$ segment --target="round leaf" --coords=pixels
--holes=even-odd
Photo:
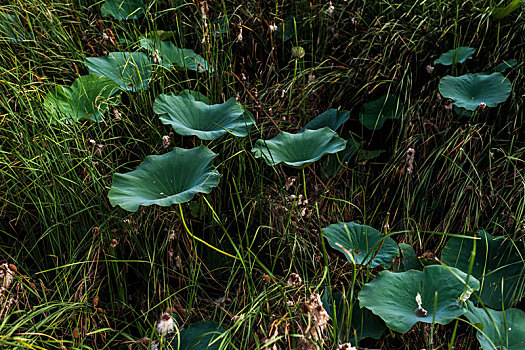
[[[129,91],[134,91],[147,89],[152,75],[151,68],[151,62],[146,54],[139,52],[112,52],[106,57],[94,57],[86,58],[85,64],[88,68],[90,73],[109,78],[118,84],[122,90]]]
[[[342,111],[335,109],[329,109],[318,116],[305,125],[301,131],[303,131],[306,129],[313,130],[320,129],[324,127],[328,127],[332,130],[335,131],[344,123],[349,119],[350,115],[348,111]]]
[[[359,265],[366,265],[370,264],[370,267],[374,268],[381,265],[387,268],[391,266],[395,257],[399,255],[399,250],[395,241],[389,237],[385,237],[377,230],[369,226],[358,224],[353,222],[347,223],[344,222],[330,225],[322,230],[324,236],[327,240],[331,247],[344,253],[348,260]]]
[[[180,338],[178,337],[172,340],[170,348],[184,350],[216,350],[220,349],[221,343],[224,338],[217,339],[226,331],[215,322],[198,322],[184,329],[180,332]]]
[[[362,339],[369,337],[379,339],[386,329],[385,323],[377,316],[367,309],[359,307],[357,300],[352,305],[351,320],[349,324],[348,320],[350,313],[350,302],[349,298],[350,292],[345,296],[338,292],[333,293],[333,299],[330,295],[328,287],[326,287],[322,299],[323,306],[332,320],[335,328],[336,325],[340,335],[340,342],[350,342],[354,344]]]
[[[318,160],[325,154],[335,153],[345,149],[346,141],[342,139],[334,132],[327,127],[316,130],[306,130],[300,133],[294,134],[282,132],[272,139],[268,140],[259,139],[252,150],[257,158],[263,157],[268,165],[276,165],[282,162],[293,167],[303,168],[312,163]]]
[[[203,145],[192,149],[175,148],[170,152],[163,155],[149,155],[136,170],[124,174],[114,173],[112,186],[109,192],[109,200],[113,206],[119,205],[126,210],[134,212],[138,209],[140,205],[147,206],[155,204],[164,207],[189,201],[198,193],[210,193],[212,188],[218,185],[220,175],[214,168],[212,162],[216,154]]]
[[[388,119],[397,119],[400,117],[403,106],[396,97],[395,95],[389,95],[387,94],[376,100],[363,104],[359,114],[359,120],[368,130],[376,130],[381,129],[384,123]]]
[[[471,58],[473,53],[475,52],[475,49],[468,47],[458,47],[457,49],[453,49],[446,52],[441,55],[438,59],[434,61],[434,64],[440,64],[449,66],[458,63],[462,63]]]
[[[518,309],[511,308],[504,311],[496,311],[488,308],[484,309],[475,307],[473,303],[468,301],[468,310],[465,315],[471,323],[483,325],[482,330],[478,330],[477,334],[477,338],[484,350],[492,350],[496,348],[510,350],[520,350],[525,349],[525,312]]]
[[[500,73],[494,73],[489,75],[483,74],[469,74],[456,77],[450,76],[446,76],[441,79],[439,85],[439,91],[443,97],[452,99],[455,105],[474,112],[480,104],[484,104],[488,107],[494,107],[498,104],[505,101],[511,93],[511,82]]]
[[[178,68],[192,70],[201,73],[207,71],[213,72],[213,70],[205,59],[190,49],[182,49],[175,46],[172,42],[166,41],[162,41],[150,38],[140,38],[140,45],[154,55],[158,55],[161,60],[160,63],[169,69],[173,64]]]
[[[481,290],[480,297],[484,304],[492,308],[502,309],[502,298],[504,306],[508,307],[520,301],[525,294],[523,286],[525,282],[525,264],[519,253],[511,241],[502,236],[494,237],[481,229],[478,234],[479,238],[476,242],[476,253],[471,274],[481,281]],[[444,264],[458,268],[466,273],[468,270],[474,243],[473,239],[452,237],[447,243],[441,254],[441,259]],[[503,299],[502,296],[502,286],[503,288]]]
[[[242,137],[247,136],[253,123],[249,113],[233,98],[222,104],[209,105],[204,102],[196,100],[194,94],[183,93],[177,96],[173,93],[159,95],[155,100],[153,107],[154,112],[160,115],[160,119],[164,124],[171,125],[176,132],[181,135],[186,136],[194,135],[203,140],[214,140],[227,133]]]
[[[62,86],[57,86],[47,94],[44,100],[44,107],[48,113],[58,119],[65,118],[65,122],[72,122],[83,119],[90,119],[98,122],[102,121],[104,114],[109,106],[119,103],[117,95],[120,91],[115,82],[107,78],[94,75],[86,75],[76,79],[70,87]]]
[[[400,333],[407,333],[415,323],[420,322],[430,323],[434,321],[440,324],[447,324],[467,311],[461,301],[468,299],[469,293],[464,293],[465,289],[470,291],[479,289],[479,283],[474,277],[470,276],[469,281],[469,286],[465,287],[467,275],[459,270],[452,268],[448,269],[440,265],[426,266],[423,271],[412,270],[405,272],[396,273],[388,271],[381,271],[375,279],[364,285],[358,297],[361,306],[369,309],[384,320],[388,327]],[[421,307],[425,312],[420,311],[416,298],[419,292],[422,303]],[[434,304],[437,296],[437,306],[434,311]]]
[[[101,13],[103,17],[111,16],[114,18],[119,20],[136,19],[143,15],[144,13],[145,4],[143,0],[107,0],[101,7]]]

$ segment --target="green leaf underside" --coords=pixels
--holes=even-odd
[[[161,115],[159,117],[163,124],[172,126],[176,133],[185,136],[196,136],[203,140],[214,140],[228,133],[241,137],[247,136],[253,123],[251,116],[233,97],[222,104],[209,105],[204,102],[196,100],[194,94],[183,93],[179,95],[172,93],[159,95],[155,100],[153,107],[154,113]]]
[[[502,309],[502,298],[505,307],[508,307],[518,302],[525,295],[523,291],[525,283],[525,264],[520,257],[518,252],[509,240],[504,237],[494,237],[481,229],[478,235],[480,239],[476,241],[476,253],[473,268],[471,273],[475,277],[482,283],[480,297],[485,305],[497,309]],[[449,266],[455,267],[463,271],[468,271],[473,244],[473,239],[451,237],[442,252],[441,259],[443,263]],[[503,299],[502,296],[502,278],[503,280]]]
[[[525,312],[518,309],[511,308],[504,311],[498,311],[487,308],[485,309],[475,307],[473,303],[468,301],[468,310],[465,315],[471,323],[481,324],[485,327],[477,332],[477,338],[481,345],[483,350],[492,350],[496,348],[510,350],[521,350],[525,349]]]
[[[395,241],[389,237],[385,237],[377,230],[369,226],[359,224],[352,222],[347,223],[343,222],[330,225],[322,230],[324,236],[327,240],[331,247],[343,253],[350,262],[354,262],[359,265],[370,265],[371,269],[381,265],[386,268],[391,266],[395,257],[399,255],[399,250]],[[352,254],[352,258],[347,254]]]
[[[103,121],[103,116],[109,106],[116,105],[119,101],[117,96],[120,91],[118,85],[110,79],[94,75],[86,75],[76,79],[70,87],[58,85],[47,94],[44,100],[44,107],[49,114],[57,119],[62,119],[66,122],[71,123],[79,120],[88,119],[98,122]]]
[[[180,334],[180,338],[178,337],[171,341],[171,346],[173,349],[188,350],[218,350],[223,339],[216,339],[226,331],[214,322],[202,322],[198,322],[182,330]]]
[[[328,178],[335,175],[342,167],[341,162],[344,166],[353,157],[357,154],[361,146],[361,144],[352,137],[348,137],[347,144],[344,150],[339,152],[335,154],[330,154],[323,163],[321,168],[323,177]]]
[[[403,106],[396,97],[395,95],[389,95],[387,94],[376,100],[365,103],[361,108],[359,114],[359,120],[368,130],[377,130],[382,128],[386,119],[398,119],[401,115]]]
[[[136,19],[143,15],[145,11],[144,10],[146,6],[143,0],[107,0],[101,7],[101,13],[103,17],[111,16],[114,18],[119,20]]]
[[[513,59],[509,59],[511,60],[504,61],[496,66],[490,70],[489,74],[494,72],[503,73],[509,68],[511,68],[517,65],[517,60]]]
[[[212,104],[211,103],[210,99],[208,97],[197,91],[187,89],[180,91],[179,95],[188,94],[193,96],[196,101],[199,101],[204,103],[208,105]]]
[[[346,141],[342,139],[333,131],[327,127],[317,130],[306,130],[300,133],[294,134],[282,132],[272,139],[268,140],[259,139],[252,150],[257,158],[263,157],[267,164],[272,166],[281,163],[294,167],[302,168],[318,160],[325,154],[335,153],[344,149],[346,145]]]
[[[446,76],[441,79],[439,85],[439,91],[443,97],[448,98],[453,100],[454,105],[472,111],[476,110],[481,103],[485,103],[487,107],[494,107],[500,103],[506,101],[511,91],[511,82],[500,73],[493,73],[489,75],[476,73],[464,75],[458,77]]]
[[[301,131],[304,131],[305,129],[314,130],[320,129],[324,127],[328,127],[332,130],[335,131],[344,123],[349,119],[350,115],[348,111],[342,111],[335,109],[329,109],[318,116],[305,125]]]
[[[475,49],[468,47],[458,47],[457,49],[453,49],[446,52],[442,54],[439,58],[434,61],[434,64],[451,65],[458,63],[462,63],[471,58],[473,53],[475,52]]]
[[[209,65],[206,59],[201,56],[190,49],[184,49],[176,47],[171,41],[161,41],[153,38],[140,38],[140,46],[148,51],[153,55],[157,52],[161,60],[160,64],[169,69],[173,65],[180,69],[187,69],[201,73],[207,71],[213,72],[213,69]]]
[[[90,74],[94,74],[106,77],[112,80],[118,84],[122,90],[129,91],[134,91],[147,89],[152,76],[150,60],[147,55],[141,52],[112,52],[106,57],[94,57],[86,58],[85,63],[89,70]]]
[[[349,291],[346,297],[341,293],[337,292],[333,293],[333,300],[330,296],[328,287],[326,287],[322,298],[323,306],[329,315],[334,325],[339,331],[340,339],[340,343],[350,342],[355,345],[356,339],[358,343],[361,339],[369,338],[379,339],[386,329],[386,325],[381,319],[366,308],[360,308],[357,299],[352,306],[351,321],[349,325],[348,319],[350,315],[350,306]],[[333,307],[335,303],[335,310]]]
[[[204,146],[189,149],[175,148],[170,152],[162,155],[150,155],[133,171],[123,174],[116,173],[113,177],[113,183],[108,195],[110,202],[114,207],[118,205],[126,210],[134,212],[141,206],[157,205],[165,207],[175,204],[188,202],[198,193],[210,193],[212,188],[218,185],[220,175],[214,168],[212,162],[217,155]]]
[[[420,322],[430,323],[434,322],[445,325],[466,312],[465,304],[458,301],[465,288],[465,283],[456,278],[446,267],[439,265],[426,266],[423,271],[413,270],[397,273],[384,270],[380,272],[376,278],[364,285],[358,297],[361,307],[366,307],[384,320],[388,327],[395,331],[402,333],[408,332],[415,323]],[[419,291],[422,298],[422,308],[427,311],[427,315],[422,317],[417,316],[415,311],[419,308],[415,298]],[[479,287],[479,283],[474,277],[470,276],[468,285],[476,291]],[[465,282],[467,275],[458,269],[449,268]],[[437,292],[437,306],[434,313],[434,304]]]
[[[512,0],[506,7],[502,7],[492,8],[492,16],[496,19],[501,19],[507,16],[524,5],[525,1],[521,0]]]

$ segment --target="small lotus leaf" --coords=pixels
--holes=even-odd
[[[370,267],[374,268],[381,265],[387,268],[391,266],[395,257],[399,255],[399,250],[397,244],[392,238],[383,236],[379,231],[369,226],[359,224],[352,222],[348,223],[343,222],[330,225],[322,230],[324,236],[332,248],[336,249],[344,253],[348,260],[359,265],[366,265],[370,264]],[[352,256],[347,255],[352,253]]]
[[[381,129],[384,123],[388,119],[397,119],[400,117],[403,106],[396,97],[395,95],[389,95],[387,94],[376,100],[364,103],[359,113],[359,120],[368,130],[376,130]]]
[[[137,19],[143,15],[145,11],[146,6],[143,0],[106,0],[104,4],[101,7],[101,13],[103,17],[111,16],[116,19],[120,20]]]
[[[450,76],[446,76],[441,79],[439,85],[439,91],[443,97],[452,99],[455,105],[474,112],[480,104],[484,104],[488,107],[494,107],[498,104],[505,101],[511,93],[511,82],[500,73],[493,73],[489,75],[477,73],[475,74],[468,74],[457,77]]]
[[[398,244],[402,254],[402,260],[396,272],[402,272],[410,270],[421,270],[423,267],[421,263],[417,257],[415,252],[412,246],[408,244],[404,243]]]
[[[488,74],[495,72],[502,73],[503,73],[509,68],[511,68],[517,65],[517,60],[513,59],[511,59],[507,61],[504,61],[496,66],[490,70]]]
[[[496,311],[488,308],[484,309],[475,307],[473,303],[468,301],[468,310],[465,315],[471,323],[484,325],[482,330],[478,330],[477,334],[477,338],[481,345],[483,350],[505,349],[508,350],[521,350],[525,349],[525,312],[514,308],[507,309],[504,311]]]
[[[481,282],[481,290],[480,297],[484,304],[492,308],[502,309],[502,296],[504,306],[508,307],[518,302],[524,296],[525,276],[525,264],[518,251],[511,241],[502,236],[494,237],[481,229],[478,235],[480,239],[476,241],[476,253],[471,273]],[[474,239],[451,237],[447,243],[441,254],[441,259],[444,264],[457,268],[465,272],[468,271]]]
[[[25,40],[27,36],[27,32],[23,26],[21,22],[17,17],[0,11],[0,39],[7,39],[14,43],[18,43]]]
[[[160,59],[159,63],[167,68],[171,68],[173,65],[180,69],[189,69],[201,73],[207,71],[213,72],[213,69],[208,64],[207,60],[190,49],[183,49],[176,47],[171,41],[161,41],[154,38],[140,38],[140,45],[154,55],[158,55]]]
[[[462,63],[471,58],[473,53],[475,52],[475,49],[468,47],[458,47],[457,49],[453,49],[446,52],[442,54],[439,58],[434,61],[434,64],[451,65],[458,63]]]
[[[382,319],[375,315],[367,309],[359,307],[359,303],[355,301],[352,306],[351,320],[349,323],[350,309],[349,303],[350,293],[348,292],[346,296],[338,292],[333,292],[333,298],[330,297],[330,292],[326,286],[322,299],[323,306],[329,315],[335,327],[337,323],[337,328],[341,337],[340,342],[350,342],[355,345],[356,340],[358,342],[362,339],[370,337],[375,339],[379,339],[386,329],[386,326]]]
[[[212,188],[218,185],[220,175],[214,168],[212,162],[216,154],[203,145],[192,149],[174,148],[171,152],[161,155],[150,155],[133,171],[124,174],[114,173],[112,186],[109,192],[109,200],[113,206],[119,205],[126,210],[134,212],[138,209],[140,205],[145,206],[156,204],[164,207],[189,201],[198,193],[210,193]]]
[[[268,140],[257,140],[255,146],[252,150],[257,158],[263,157],[268,165],[276,165],[282,162],[292,167],[303,168],[318,160],[325,154],[335,153],[344,149],[346,145],[346,141],[342,139],[333,131],[325,127],[317,130],[306,130],[300,133],[294,134],[282,132],[272,139]]]
[[[445,267],[440,265],[426,266],[423,271],[412,270],[405,272],[396,273],[385,270],[380,272],[376,278],[364,285],[358,297],[361,307],[366,307],[384,320],[388,327],[395,331],[402,333],[407,333],[416,322],[432,323],[432,321],[445,325],[466,312],[464,301],[468,300],[471,292],[479,288],[479,282],[471,275],[468,281],[469,286],[465,286],[467,275],[458,269]],[[419,309],[416,298],[419,292],[423,310]],[[436,300],[436,309],[433,308]]]
[[[206,322],[198,322],[184,329],[180,333],[180,337],[175,337],[171,342],[170,349],[189,350],[219,350],[224,339],[225,338],[218,339],[221,335],[227,332],[215,322]]]
[[[350,115],[348,111],[342,111],[335,109],[329,109],[318,116],[305,125],[301,131],[304,131],[305,129],[314,130],[320,129],[324,127],[328,127],[332,130],[335,131],[344,123],[349,119]]]
[[[48,113],[58,119],[64,118],[64,122],[72,122],[84,119],[90,119],[97,122],[102,121],[104,114],[109,106],[119,103],[117,94],[120,92],[118,85],[110,79],[94,75],[87,75],[77,78],[70,87],[58,85],[47,94],[44,100],[44,107]]]
[[[85,63],[88,68],[90,73],[106,77],[116,82],[122,90],[129,91],[136,91],[148,88],[152,74],[151,67],[151,63],[147,55],[140,52],[112,52],[106,57],[87,57]]]
[[[167,125],[171,125],[178,134],[185,136],[193,135],[203,140],[213,140],[218,138],[225,134],[230,133],[236,136],[244,137],[248,135],[250,129],[253,123],[249,113],[233,98],[222,104],[209,105],[195,99],[194,94],[183,93],[179,95],[172,93],[159,95],[155,100],[153,107],[154,112],[160,115],[160,120]]]

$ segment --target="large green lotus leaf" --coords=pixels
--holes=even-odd
[[[468,310],[465,315],[471,323],[484,325],[482,330],[478,330],[477,334],[477,338],[484,350],[502,349],[511,350],[521,350],[525,349],[525,312],[514,308],[507,309],[504,311],[496,311],[489,308],[484,309],[475,307],[473,303],[468,301]]]
[[[473,53],[475,52],[475,49],[468,47],[458,47],[457,49],[453,49],[446,52],[442,54],[439,58],[434,61],[434,64],[451,65],[458,63],[462,63],[471,58]]]
[[[226,331],[215,322],[198,322],[184,329],[180,332],[180,337],[177,337],[171,341],[170,349],[189,350],[218,350],[224,338],[218,339]]]
[[[408,332],[415,323],[420,322],[430,323],[434,322],[445,325],[466,312],[464,301],[468,300],[471,292],[479,288],[479,282],[471,275],[468,281],[469,286],[465,286],[467,275],[458,269],[445,267],[441,265],[426,266],[423,271],[412,270],[398,273],[382,270],[375,279],[364,285],[358,297],[361,307],[365,307],[382,318],[390,329],[402,333]],[[418,308],[416,297],[419,292],[422,299],[422,308],[427,312],[425,316]],[[437,303],[434,311],[434,305],[437,293]]]
[[[525,264],[518,251],[511,241],[502,236],[494,237],[481,229],[478,235],[480,239],[476,241],[476,253],[471,274],[481,281],[481,290],[480,297],[484,304],[495,309],[502,309],[502,303],[507,308],[520,301],[524,295],[525,285]],[[469,267],[470,259],[474,244],[473,239],[452,237],[447,243],[441,254],[441,261],[445,264],[467,272]]]
[[[140,45],[154,55],[158,55],[160,59],[159,63],[169,69],[173,65],[180,69],[189,69],[201,73],[207,71],[213,72],[213,69],[208,64],[207,60],[190,49],[184,49],[176,47],[171,41],[161,41],[154,38],[140,38]]]
[[[136,19],[144,14],[146,5],[143,0],[106,0],[104,4],[101,7],[101,13],[103,17],[111,16],[114,18],[119,20]]]
[[[282,162],[292,167],[303,168],[318,160],[325,154],[331,154],[344,150],[346,145],[346,141],[342,139],[333,131],[327,127],[315,130],[306,130],[300,133],[294,134],[282,132],[272,139],[268,140],[259,139],[252,150],[257,158],[263,157],[268,165],[276,165]]]
[[[483,103],[488,107],[494,107],[498,104],[505,101],[511,93],[511,82],[500,73],[493,73],[489,75],[476,73],[477,74],[468,74],[457,77],[450,76],[446,76],[441,79],[439,85],[439,91],[443,97],[452,99],[455,105],[466,109],[472,111],[476,110],[479,105]]]
[[[151,68],[152,64],[147,55],[141,52],[112,52],[106,57],[87,57],[85,63],[88,68],[90,73],[106,77],[116,82],[122,90],[129,91],[136,91],[148,88],[152,73]]]
[[[247,136],[252,125],[253,121],[248,112],[233,98],[222,104],[209,105],[201,101],[197,101],[193,94],[184,93],[177,95],[173,93],[159,95],[155,100],[153,107],[154,112],[160,115],[160,119],[164,124],[171,125],[178,134],[185,136],[193,135],[203,140],[213,140],[227,133],[242,137]]]
[[[198,193],[210,193],[212,188],[218,185],[220,175],[214,168],[212,162],[217,155],[204,146],[190,149],[174,148],[171,152],[161,155],[150,155],[133,171],[123,174],[116,173],[113,177],[113,183],[108,195],[110,202],[114,207],[118,205],[126,210],[134,212],[141,206],[147,206],[156,204],[164,207],[189,201]]]
[[[70,87],[58,85],[47,94],[44,100],[44,107],[48,113],[58,119],[64,119],[65,122],[72,122],[84,119],[90,119],[97,122],[102,121],[104,114],[109,106],[116,105],[119,101],[118,94],[120,91],[118,85],[109,78],[102,77],[95,75],[88,75],[77,78]]]
[[[347,223],[343,222],[334,224],[322,229],[323,234],[332,248],[336,249],[344,253],[348,260],[359,265],[366,265],[370,264],[370,267],[374,268],[381,265],[387,268],[391,266],[395,257],[399,255],[399,250],[397,244],[392,238],[383,236],[379,231],[369,226],[358,224],[354,222]]]
[[[335,131],[344,123],[349,119],[350,115],[348,111],[342,111],[335,109],[329,109],[318,116],[305,125],[301,131],[303,131],[306,129],[313,130],[320,129],[324,127],[328,127],[332,130]]]
[[[365,103],[360,110],[359,117],[360,122],[369,130],[376,130],[381,129],[387,119],[398,119],[401,115],[403,106],[396,97],[397,96],[387,94],[376,100]]]
[[[358,342],[362,339],[370,337],[375,339],[379,339],[386,329],[385,323],[377,316],[367,309],[359,307],[358,301],[353,303],[352,308],[351,321],[348,322],[350,315],[349,291],[346,296],[338,292],[333,293],[331,298],[328,287],[326,287],[322,299],[323,306],[332,320],[335,328],[336,323],[340,336],[340,343],[350,342],[355,345],[356,340]]]

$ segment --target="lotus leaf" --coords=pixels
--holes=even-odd
[[[257,140],[255,146],[252,150],[257,158],[263,157],[268,165],[276,165],[282,162],[292,167],[303,168],[318,160],[325,154],[335,153],[344,149],[346,145],[346,141],[342,139],[333,131],[325,127],[317,130],[306,130],[300,133],[294,134],[282,132],[272,139],[268,140]]]
[[[322,166],[322,173],[323,177],[328,178],[336,174],[341,168],[341,164],[345,164],[349,162],[352,157],[357,154],[361,146],[361,144],[357,141],[356,141],[351,135],[347,141],[346,149],[335,154],[330,154],[325,161]]]
[[[384,123],[388,119],[397,119],[400,117],[403,106],[396,97],[395,95],[389,95],[387,94],[376,100],[364,103],[359,113],[359,120],[368,130],[376,130],[381,129]]]
[[[303,131],[306,129],[313,130],[320,129],[324,127],[328,127],[332,130],[335,131],[344,123],[349,119],[350,115],[348,111],[342,111],[335,109],[329,109],[318,116],[305,125],[301,131]]]
[[[106,0],[104,4],[101,7],[101,13],[103,17],[111,16],[114,18],[119,20],[136,19],[143,15],[145,11],[146,6],[143,0]]]
[[[222,342],[222,339],[217,339],[226,331],[215,322],[198,322],[184,329],[180,332],[180,337],[177,337],[171,341],[170,349],[191,350],[218,350]]]
[[[489,75],[477,73],[475,74],[468,74],[457,77],[450,76],[446,76],[441,79],[439,85],[439,91],[443,97],[452,99],[455,105],[466,109],[472,111],[482,104],[488,107],[494,107],[498,104],[505,101],[511,93],[511,82],[500,73],[493,73]]]
[[[188,94],[192,95],[194,97],[196,101],[200,101],[208,105],[212,103],[211,102],[210,99],[201,93],[197,91],[187,89],[180,91],[179,95]]]
[[[408,244],[404,243],[398,244],[402,254],[402,260],[396,272],[402,272],[410,270],[421,270],[423,267],[421,263],[418,259],[414,250],[412,246]]]
[[[465,315],[472,324],[483,325],[482,330],[478,330],[477,334],[477,338],[484,350],[502,349],[511,350],[521,350],[525,349],[525,312],[518,309],[511,308],[504,311],[496,311],[488,308],[484,309],[475,307],[473,303],[468,301],[468,310]]]
[[[492,68],[488,74],[495,72],[503,73],[509,68],[511,68],[517,65],[517,60],[513,59],[511,59],[507,61],[504,61],[493,68]]]
[[[12,15],[0,11],[0,39],[6,38],[13,43],[17,43],[22,41],[26,39],[27,32],[18,18]]]
[[[242,137],[247,136],[253,123],[251,116],[233,97],[222,104],[209,105],[203,102],[196,100],[193,94],[183,93],[177,96],[173,93],[159,95],[155,100],[153,107],[154,112],[160,115],[160,120],[167,125],[171,125],[178,134],[185,136],[193,135],[203,140],[214,140],[227,133]]]
[[[65,117],[64,122],[72,122],[83,119],[90,119],[97,122],[102,121],[104,114],[109,106],[114,105],[118,103],[118,94],[120,91],[118,85],[110,79],[94,75],[88,75],[77,78],[70,87],[58,85],[46,95],[44,102],[44,107],[48,113],[58,119]]]
[[[369,337],[379,339],[386,329],[386,325],[381,319],[366,308],[360,308],[357,301],[352,304],[351,323],[347,322],[350,315],[349,297],[349,293],[345,296],[338,292],[333,293],[333,298],[331,298],[328,287],[326,287],[322,299],[323,306],[335,324],[336,323],[343,342],[350,342],[354,344],[362,339]]]
[[[112,186],[109,192],[109,200],[113,206],[119,205],[126,210],[134,212],[138,209],[140,205],[147,206],[155,204],[164,207],[189,201],[198,193],[209,193],[219,182],[220,175],[214,168],[212,162],[216,154],[203,145],[192,149],[174,148],[171,152],[161,155],[150,155],[133,171],[124,174],[114,173]]]
[[[169,69],[174,65],[181,69],[189,69],[201,73],[207,71],[213,72],[213,70],[205,59],[190,49],[183,49],[176,47],[171,41],[162,41],[150,38],[140,38],[140,45],[154,55],[158,55],[160,59],[160,64]]]
[[[467,275],[458,269],[445,267],[440,265],[426,266],[423,271],[412,270],[405,272],[396,273],[385,270],[380,272],[376,278],[364,285],[358,297],[361,307],[366,307],[384,320],[388,327],[395,331],[402,333],[407,333],[416,322],[447,324],[467,311],[464,302],[469,298],[471,291],[479,289],[479,282],[474,277],[470,276],[468,281],[469,285],[465,286]],[[421,307],[418,303],[418,295],[421,299]],[[437,298],[436,309],[434,310],[435,297]]]
[[[504,306],[508,307],[518,302],[524,296],[525,274],[525,264],[518,251],[511,241],[502,236],[494,237],[481,229],[478,235],[480,239],[476,241],[476,253],[471,274],[481,281],[481,290],[480,297],[484,304],[492,308],[502,309],[502,296]],[[444,264],[455,267],[465,272],[468,271],[474,239],[451,237],[447,243],[441,254],[441,259]]]
[[[509,15],[513,12],[521,7],[525,2],[524,0],[513,0],[505,7],[496,7],[492,8],[492,16],[496,19],[501,19]]]
[[[348,260],[359,265],[366,265],[370,264],[371,269],[381,265],[387,268],[391,266],[395,257],[399,255],[399,250],[395,241],[389,237],[385,237],[377,230],[369,226],[358,224],[354,222],[347,223],[343,222],[330,225],[322,230],[324,236],[332,248],[336,249],[344,253]]]
[[[151,68],[151,62],[146,54],[139,52],[112,52],[106,57],[94,57],[86,58],[85,64],[88,68],[90,73],[106,77],[116,82],[122,90],[129,91],[134,91],[147,89],[152,75]]]
[[[451,65],[458,63],[462,63],[471,58],[473,53],[475,52],[475,49],[468,47],[458,47],[457,49],[453,49],[446,52],[441,55],[438,59],[434,61],[434,64]]]

